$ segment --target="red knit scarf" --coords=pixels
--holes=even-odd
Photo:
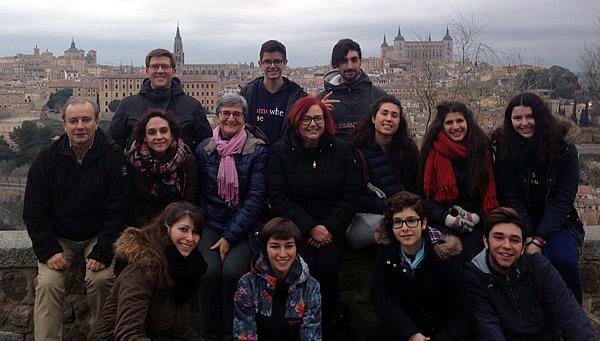
[[[425,197],[430,200],[446,203],[452,203],[458,199],[459,193],[454,172],[452,167],[451,160],[467,159],[467,148],[463,145],[450,140],[444,132],[440,132],[437,139],[433,142],[433,147],[429,153],[425,164],[423,177]],[[489,151],[486,155],[488,174],[487,188],[483,194],[482,208],[485,213],[494,208],[499,206],[496,197],[496,193],[492,162]]]

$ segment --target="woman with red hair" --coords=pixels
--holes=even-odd
[[[288,217],[301,229],[303,239],[298,246],[298,251],[309,266],[310,272],[321,284],[324,336],[326,340],[332,316],[335,302],[337,271],[346,229],[358,209],[359,190],[358,173],[351,149],[343,140],[335,137],[335,125],[332,114],[318,98],[310,96],[297,100],[288,115],[289,127],[283,138],[272,146],[268,170],[268,196],[273,215]]]

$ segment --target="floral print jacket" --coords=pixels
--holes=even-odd
[[[261,314],[265,316],[271,316],[272,308],[272,298],[278,279],[270,272],[271,268],[269,262],[262,254],[254,264],[251,271],[246,274],[239,280],[238,287],[234,297],[234,322],[233,327],[234,339],[240,341],[258,341],[256,315]],[[302,319],[300,330],[300,341],[321,341],[321,303],[320,286],[316,279],[310,276],[308,266],[298,254],[296,262],[292,266],[286,280],[290,284],[289,288],[285,314],[285,318],[293,319],[297,318]]]

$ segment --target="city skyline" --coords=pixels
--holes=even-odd
[[[123,3],[112,0],[103,1],[100,8],[93,2],[70,3],[62,0],[53,2],[29,1],[26,9],[21,1],[4,0],[0,23],[0,56],[30,53],[36,44],[43,51],[47,49],[60,56],[74,36],[78,48],[98,50],[98,63],[112,65],[127,64],[142,65],[145,54],[152,48],[161,47],[172,49],[176,26],[179,21],[186,57],[186,63],[221,63],[256,62],[260,44],[269,39],[278,39],[288,47],[289,66],[328,65],[332,47],[338,39],[348,37],[360,42],[364,57],[372,56],[379,57],[379,48],[385,32],[389,40],[394,36],[399,24],[407,40],[427,39],[429,33],[434,41],[442,38],[448,24],[453,35],[451,23],[457,11],[467,15],[473,15],[484,28],[481,40],[504,53],[506,60],[513,51],[519,51],[526,63],[548,66],[557,64],[579,71],[579,54],[585,43],[600,38],[600,6],[596,0],[554,1],[529,0],[526,5],[513,0],[500,3],[489,0],[473,1],[459,0],[443,1],[407,1],[398,6],[398,2],[387,0],[364,2],[333,1],[326,3],[306,1],[301,4],[291,4],[268,0],[255,5],[243,1],[201,2],[179,1],[170,2],[168,6],[159,1],[130,1]]]

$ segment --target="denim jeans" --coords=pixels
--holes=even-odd
[[[543,254],[547,257],[560,274],[568,287],[579,301],[581,298],[582,288],[578,258],[576,243],[569,231],[565,230],[561,230],[555,234],[545,242]]]

